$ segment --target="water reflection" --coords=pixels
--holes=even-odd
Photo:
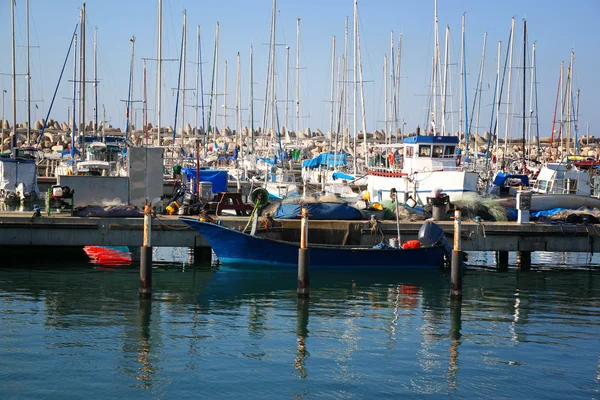
[[[299,373],[299,378],[304,380],[308,378],[308,374],[306,368],[306,361],[310,354],[309,353],[306,346],[306,341],[309,332],[308,327],[309,315],[308,317],[309,307],[309,299],[305,298],[298,298],[297,305],[297,324],[296,328],[297,342],[297,356],[293,363],[294,367]]]
[[[462,299],[452,299],[450,307],[450,318],[451,324],[449,332],[450,342],[450,358],[448,372],[448,383],[451,388],[456,387],[457,383],[457,376],[459,369],[459,363],[458,359],[459,353],[459,347],[461,343],[462,315]]]
[[[145,389],[149,389],[152,384],[152,376],[155,372],[150,359],[151,346],[150,345],[150,325],[151,319],[152,301],[148,299],[141,299],[139,307],[139,313],[140,337],[138,347],[138,355],[137,359],[140,365],[136,379],[140,382],[138,387]]]
[[[151,392],[166,397],[176,397],[183,388],[194,390],[184,382],[197,382],[216,397],[233,397],[267,386],[277,391],[275,397],[288,398],[300,393],[322,393],[333,390],[341,396],[394,398],[403,392],[422,397],[426,394],[492,397],[497,384],[514,379],[516,365],[528,365],[526,383],[561,386],[547,378],[548,360],[552,360],[553,375],[573,380],[575,386],[596,385],[600,377],[600,361],[597,353],[597,331],[600,321],[600,271],[533,271],[529,273],[470,271],[464,276],[463,301],[449,300],[449,275],[438,272],[321,272],[312,277],[310,299],[296,299],[296,273],[271,270],[203,270],[180,266],[155,268],[152,301],[138,300],[139,273],[136,267],[101,271],[88,266],[64,268],[0,268],[0,320],[12,329],[0,329],[0,340],[17,352],[32,346],[31,338],[21,334],[40,325],[45,332],[32,343],[42,351],[44,358],[58,364],[71,357],[61,374],[73,374],[80,379],[92,379],[77,373],[93,359],[105,370],[119,369],[116,386]],[[8,358],[11,368],[19,368],[19,357]],[[36,397],[23,385],[24,397]],[[237,386],[223,377],[235,375]],[[474,377],[485,380],[487,386],[480,387]],[[0,345],[0,358],[8,356]],[[479,389],[471,394],[464,391],[474,387]]]

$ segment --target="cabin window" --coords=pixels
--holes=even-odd
[[[433,145],[433,157],[436,158],[441,158],[443,155],[443,149],[444,151],[443,145]]]
[[[429,145],[420,145],[419,148],[419,157],[430,157],[431,155],[431,146]]]
[[[413,148],[414,147],[410,146],[406,148],[406,157],[409,158],[413,158]]]
[[[538,181],[538,186],[540,190],[545,191],[547,187],[547,181],[541,180],[543,181]]]
[[[447,146],[445,147],[444,156],[447,157],[453,157],[455,152],[455,146]]]

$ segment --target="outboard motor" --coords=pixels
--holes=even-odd
[[[452,253],[452,247],[446,238],[443,230],[440,226],[435,223],[431,221],[425,221],[419,231],[418,236],[419,241],[423,247],[430,247],[439,244],[443,244],[444,246],[446,256],[450,257]]]

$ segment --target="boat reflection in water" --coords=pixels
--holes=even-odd
[[[152,301],[139,301],[139,270],[134,266],[102,271],[81,263],[81,266],[5,267],[0,268],[0,316],[6,329],[0,329],[1,355],[10,376],[25,377],[0,384],[0,398],[17,391],[26,398],[40,397],[42,388],[53,387],[57,396],[75,392],[88,396],[101,380],[105,397],[139,396],[141,391],[163,398],[189,397],[200,388],[212,397],[281,398],[336,395],[360,398],[396,397],[403,394],[416,397],[433,396],[492,397],[500,390],[520,398],[535,398],[535,388],[544,387],[549,398],[563,398],[574,393],[592,393],[597,385],[598,354],[589,350],[598,342],[597,329],[600,322],[600,271],[534,271],[527,273],[469,270],[465,276],[462,302],[451,302],[449,275],[441,271],[405,272],[313,271],[309,299],[296,298],[297,274],[293,271],[222,268],[218,270],[160,266],[154,268]],[[526,364],[527,375],[513,369]],[[36,375],[37,386],[27,380],[32,373]]]

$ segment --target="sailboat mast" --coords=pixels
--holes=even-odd
[[[522,110],[523,119],[522,122],[522,132],[523,154],[523,163],[525,163],[525,158],[526,136],[526,75],[527,77],[526,71],[527,49],[527,41],[526,18],[523,21],[523,80],[523,84],[522,91],[523,89]]]
[[[85,105],[86,65],[86,61],[85,57],[86,53],[85,44],[86,15],[86,5],[84,2],[83,5],[81,15],[81,35],[80,39],[81,51],[81,95],[81,111],[82,141],[82,145],[81,150],[82,154],[82,158],[85,159],[86,152],[85,143],[85,132],[86,128],[85,111]]]
[[[341,149],[345,148],[345,142],[349,147],[349,128],[348,131],[348,136],[346,140],[345,130],[348,129],[343,127],[347,122],[347,105],[348,73],[348,36],[349,30],[348,25],[349,19],[347,15],[345,21],[344,46],[344,66],[342,82],[343,86],[342,92],[343,114],[342,119],[343,123],[341,124],[342,128],[342,140]]]
[[[464,76],[465,78],[464,69],[465,68],[464,61],[464,51],[465,53],[464,44],[464,28],[465,16],[463,12],[462,16],[461,31],[461,62],[460,66],[461,70],[460,75],[461,78],[459,102],[459,138],[461,135],[465,135],[466,151],[465,157],[468,157],[468,139],[466,136],[467,133],[464,125],[467,121],[463,121],[463,106],[467,106],[463,102],[464,98],[464,94],[466,89],[464,85]]]
[[[394,61],[394,53],[393,30],[390,34],[389,73],[387,70],[388,66],[387,57],[384,63],[385,68],[384,75],[384,80],[386,91],[386,95],[389,86],[389,93],[386,97],[386,105],[385,110],[389,113],[385,120],[385,126],[386,136],[384,137],[386,144],[389,137],[389,143],[391,143],[391,136],[393,128],[394,112],[393,113],[394,103],[395,80]]]
[[[272,125],[274,134],[278,129],[276,118],[276,112],[277,108],[276,99],[276,82],[275,78],[276,44],[276,0],[274,0],[273,5],[273,13],[272,36],[272,53],[271,51],[272,59],[272,66],[271,70],[272,78],[271,76],[272,82],[271,88],[272,94],[271,99],[273,103],[272,106]]]
[[[93,133],[95,137],[97,135],[98,123],[98,90],[97,69],[97,27],[94,28],[94,79],[93,83],[94,91],[94,118]]]
[[[254,153],[254,117],[253,112],[254,114],[253,101],[253,84],[254,86],[253,77],[253,47],[251,44],[250,49],[250,73],[249,102],[249,106],[250,122],[249,120],[251,139],[251,152]]]
[[[360,81],[361,110],[362,121],[363,137],[363,149],[365,156],[365,165],[368,166],[367,159],[368,152],[367,149],[367,135],[366,126],[365,103],[364,92],[362,63],[361,59],[360,38],[358,31],[357,32],[357,41],[358,61]]]
[[[570,68],[569,90],[570,111],[572,112],[571,119],[573,119],[573,129],[576,133],[576,118],[574,113],[573,100],[573,87],[572,89],[573,84],[574,60],[574,51],[571,51]],[[576,139],[578,138],[575,138],[575,146],[577,149],[577,144]],[[569,123],[571,122],[570,120]]]
[[[433,132],[435,136],[436,133],[438,120],[437,117],[437,92],[438,80],[437,82],[438,75],[437,71],[438,67],[439,49],[438,19],[437,6],[437,0],[435,0],[434,3],[434,56],[432,67],[432,94],[433,92],[432,101],[433,105],[432,110]]]
[[[563,96],[564,88],[564,61],[561,61],[561,65],[559,82],[560,88],[560,111],[559,130],[558,135],[559,145],[561,149],[564,149],[564,145],[563,141],[564,139],[562,136],[562,129],[564,121],[564,100]],[[563,156],[562,151],[560,156]],[[558,151],[557,154],[558,156]]]
[[[214,103],[217,108],[214,114],[218,114],[218,78],[219,74],[218,73],[219,69],[218,64],[219,66],[219,23],[217,22],[216,30],[215,43],[215,69],[214,73],[215,78],[214,85],[215,90],[214,95]],[[216,144],[217,136],[217,130],[215,127],[214,131],[214,141]],[[215,117],[214,121],[216,127],[216,122],[217,118]]]
[[[500,108],[500,101],[501,95],[500,80],[501,58],[501,50],[502,44],[500,40],[498,43],[497,64],[496,95],[494,100],[496,109],[496,117],[494,129],[494,133],[496,134],[496,141],[495,145],[496,161],[498,161],[499,151],[499,130]]]
[[[161,108],[162,86],[162,19],[162,0],[158,0],[158,32],[157,69],[157,105],[156,109],[157,121],[157,141],[159,147],[161,144]]]
[[[198,119],[199,97],[203,95],[199,91],[199,76],[200,62],[199,58],[200,52],[200,25],[197,25],[197,32],[196,55],[196,95],[195,108],[194,131],[194,136],[197,136],[197,131],[199,126],[198,123]]]
[[[441,128],[441,132],[442,136],[446,136],[446,114],[447,92],[447,83],[449,60],[449,43],[450,29],[448,24],[446,27],[445,34],[444,69],[443,79],[442,94],[442,111]]]
[[[185,111],[185,103],[186,81],[186,70],[187,38],[187,14],[184,8],[183,17],[183,38],[182,71],[182,81],[181,85],[182,95],[182,104],[181,102],[182,110],[182,116],[181,123],[182,135],[181,133],[182,146],[183,148],[183,140],[186,128]]]
[[[30,63],[30,40],[29,17],[29,0],[26,0],[26,37],[27,59],[27,70],[26,74],[27,86],[27,143],[29,147],[31,145],[30,141],[31,131],[31,86]]]
[[[213,113],[213,104],[216,108],[214,92],[215,90],[215,76],[217,65],[216,66],[217,46],[217,41],[219,29],[219,24],[218,20],[216,24],[215,35],[215,39],[213,61],[213,67],[211,81],[211,87],[209,99],[209,110],[207,120],[207,128],[204,133],[205,137],[205,150],[207,154],[208,148],[209,134],[212,133]]]
[[[237,62],[236,85],[236,135],[239,141],[240,150],[244,151],[243,150],[243,146],[241,130],[241,119],[240,115],[241,97],[241,87],[240,83],[241,77],[240,78],[241,71],[241,67],[240,54],[241,53],[237,52]]]
[[[397,65],[396,78],[397,82],[396,87],[396,95],[395,93],[396,98],[395,102],[396,106],[394,111],[396,115],[396,119],[399,117],[400,99],[401,90],[400,92],[401,81],[400,77],[401,69],[401,63],[402,57],[401,59],[402,49],[402,40],[403,36],[401,32],[399,39],[397,55]],[[396,131],[396,143],[398,143],[399,137],[397,128]],[[404,120],[402,124],[401,134],[404,133]]]
[[[334,35],[332,39],[331,66],[331,85],[330,108],[330,143],[331,145],[332,138],[334,131],[334,109],[335,73],[336,53],[335,49],[336,45],[336,36]]]
[[[353,142],[353,173],[357,175],[357,138],[358,134],[357,123],[357,112],[356,114],[357,106],[357,68],[357,36],[358,32],[357,5],[357,1],[355,0],[354,5],[354,14],[353,27],[354,31],[353,50],[353,112],[352,110],[353,118],[354,137]]]
[[[75,32],[73,46],[74,54],[73,81],[73,109],[71,139],[70,151],[71,159],[74,159],[75,151],[75,136],[77,132],[76,115],[77,106],[76,108],[77,100],[76,96],[77,90],[77,67],[78,63],[77,54],[77,35]]]
[[[486,48],[487,42],[487,32],[484,33],[483,47],[481,59],[480,71],[478,80],[477,103],[478,103],[477,110],[477,116],[476,123],[477,135],[479,135],[479,131],[480,127],[479,123],[480,117],[481,102],[482,92],[482,84],[484,71],[485,59]],[[475,142],[475,146],[477,146],[477,142]],[[474,159],[477,160],[477,155]],[[474,149],[477,150],[477,147]]]
[[[228,65],[227,61],[224,61],[224,76],[223,78],[224,82],[223,103],[223,123],[221,128],[222,130],[226,128],[227,126],[227,91],[228,69]]]
[[[132,36],[130,39],[132,46],[131,54],[130,73],[129,85],[128,94],[126,116],[127,116],[126,139],[128,139],[131,127],[132,127],[131,123],[132,107],[131,95],[133,90],[133,79],[135,46],[135,36]]]
[[[15,52],[15,32],[14,9],[14,1],[11,0],[11,21],[12,43],[12,72],[11,76],[12,88],[12,115],[13,123],[12,130],[13,136],[11,142],[11,150],[17,146],[16,119],[16,75]]]
[[[533,118],[533,107],[534,93],[535,71],[535,41],[532,46],[531,74],[530,91],[529,113],[528,134],[529,149],[528,154],[529,152],[529,158],[531,159],[532,130]],[[538,140],[538,147],[540,145]]]
[[[289,113],[289,62],[290,50],[290,46],[286,46],[286,64],[285,87],[285,126],[286,130],[289,130],[289,121],[288,117]]]
[[[300,106],[301,102],[300,91],[300,18],[297,18],[296,31],[296,136],[298,141],[300,137]]]
[[[202,118],[201,123],[202,132],[204,133],[205,128],[204,119],[204,98],[202,76],[202,70],[201,63],[202,65],[201,52],[201,35],[200,24],[197,27],[197,35],[196,58],[196,93],[195,116],[195,136],[197,136],[198,130],[198,118],[199,98],[201,102],[201,114]]]
[[[147,111],[147,81],[146,58],[143,61],[143,105],[142,109],[143,117],[142,115],[143,121],[143,131],[145,140],[146,148],[148,145],[148,134]]]
[[[512,76],[512,64],[514,41],[514,30],[515,20],[513,16],[511,24],[511,29],[509,42],[510,42],[509,60],[508,79],[507,101],[506,105],[505,128],[505,137],[503,158],[507,158],[508,148],[508,140],[509,124],[510,104],[510,100]]]
[[[387,56],[388,55],[384,54],[383,61],[383,77],[384,99],[384,125],[385,139],[385,143],[387,143],[387,135],[389,135],[388,126],[388,90],[387,67]]]

